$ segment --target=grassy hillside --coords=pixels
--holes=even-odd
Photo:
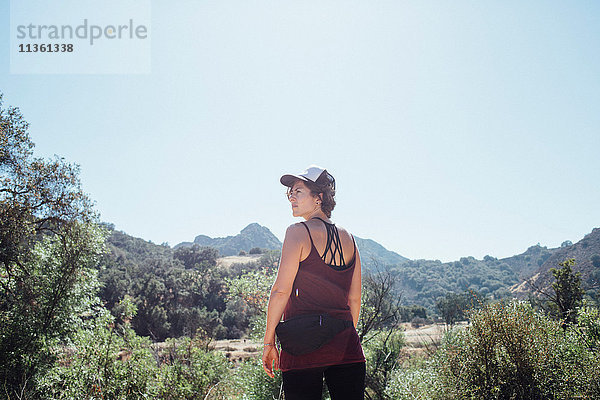
[[[597,298],[600,290],[600,228],[595,228],[592,232],[587,235],[581,240],[574,244],[570,245],[565,244],[560,248],[555,249],[552,253],[539,267],[523,280],[520,284],[513,287],[512,292],[521,296],[531,291],[532,285],[541,289],[547,289],[551,284],[553,279],[549,269],[557,267],[559,263],[569,259],[575,259],[576,263],[572,271],[581,273],[582,286],[590,296]]]

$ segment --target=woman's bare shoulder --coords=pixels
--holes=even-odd
[[[306,229],[301,222],[300,222],[290,225],[286,230],[285,239],[288,240],[298,240],[303,238],[308,235]]]
[[[302,223],[296,223],[291,225],[287,228],[284,240],[284,248],[297,248],[301,249],[310,248],[311,243],[306,227],[302,226]]]
[[[301,222],[297,222],[299,223],[295,223],[288,226],[286,230],[286,233],[294,233],[304,231],[306,231],[306,229]]]

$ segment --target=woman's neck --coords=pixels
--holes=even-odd
[[[313,212],[302,217],[306,218],[304,219],[307,221],[314,218],[319,218],[325,221],[329,221],[329,218],[324,214],[322,210],[317,210]]]

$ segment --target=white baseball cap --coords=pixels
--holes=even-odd
[[[335,187],[335,180],[332,175],[327,172],[327,170],[319,166],[313,164],[308,167],[302,172],[298,174],[288,174],[284,175],[280,178],[280,182],[285,186],[291,187],[295,181],[295,180],[299,179],[303,181],[311,181],[315,183],[323,173],[327,174],[328,179],[331,184]]]

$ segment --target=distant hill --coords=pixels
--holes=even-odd
[[[498,299],[508,296],[526,297],[533,289],[524,282],[530,279],[538,288],[547,289],[553,281],[550,268],[558,268],[558,263],[573,257],[577,263],[573,271],[581,272],[583,288],[593,297],[599,297],[600,287],[600,229],[596,228],[577,243],[570,245],[566,242],[562,247],[549,249],[538,244],[530,247],[522,254],[500,259],[486,255],[481,261],[471,257],[463,257],[456,261],[444,263],[430,260],[410,260],[389,269],[397,276],[398,290],[401,294],[405,303],[423,305],[431,310],[435,309],[435,299],[449,292],[462,292],[466,290],[473,290],[481,295]]]
[[[224,237],[214,238],[204,235],[197,235],[193,242],[184,242],[177,244],[174,248],[185,246],[191,246],[194,244],[216,248],[219,252],[220,256],[229,256],[238,255],[241,250],[248,252],[250,249],[258,247],[262,249],[277,250],[281,249],[282,244],[276,236],[267,228],[256,223],[252,223],[247,226],[237,235]]]
[[[362,265],[368,270],[377,266],[386,268],[390,266],[394,266],[409,261],[409,259],[387,249],[378,243],[370,239],[364,239],[355,236],[356,243],[360,253]]]
[[[553,281],[553,277],[550,271],[551,268],[559,268],[559,263],[572,258],[577,262],[572,271],[581,273],[582,285],[584,289],[598,292],[600,288],[600,228],[596,228],[581,240],[575,244],[563,246],[554,250],[552,254],[534,271],[524,278],[522,282],[512,287],[511,291],[517,295],[521,295],[525,294],[531,290],[531,286],[524,281],[528,279],[535,286],[541,289],[547,289]]]
[[[433,311],[435,307],[435,300],[449,292],[463,292],[467,290],[471,290],[481,295],[499,299],[510,295],[509,288],[520,283],[531,276],[532,271],[536,270],[558,249],[548,249],[538,244],[527,249],[524,253],[501,259],[489,256],[479,260],[471,256],[463,257],[456,261],[443,263],[438,260],[409,260],[390,269],[397,277],[398,289],[402,296],[405,303],[422,305]]]
[[[411,260],[385,248],[371,239],[356,238],[365,272],[377,266],[390,271],[397,277],[398,292],[403,297],[403,303],[423,305],[432,311],[435,311],[435,300],[449,292],[462,292],[466,290],[473,290],[483,295],[497,299],[515,295],[525,297],[532,288],[523,282],[529,279],[539,287],[546,288],[553,282],[549,270],[568,258],[575,258],[577,263],[574,270],[582,273],[583,286],[589,292],[600,289],[600,228],[596,228],[579,242],[571,245],[567,242],[561,247],[550,249],[539,244],[530,247],[520,254],[500,259],[488,255],[480,260],[470,257],[463,257],[456,261],[443,263],[438,260]],[[218,248],[221,257],[236,256],[242,250],[247,252],[254,247],[277,250],[281,249],[281,243],[267,228],[256,223],[252,223],[243,229],[238,235],[221,238],[211,238],[205,235],[198,235],[193,242],[180,243],[172,249],[164,245],[158,245],[115,231],[108,239],[109,247],[116,258],[142,264],[147,259],[171,258],[173,250],[178,247],[196,244]]]
[[[219,238],[214,238],[204,235],[197,235],[193,242],[183,242],[176,245],[175,249],[181,246],[191,246],[195,244],[202,246],[207,246],[216,248],[222,257],[229,256],[238,255],[241,250],[248,252],[251,248],[258,247],[264,249],[277,250],[281,249],[282,244],[272,232],[267,228],[256,223],[252,223],[243,229],[238,235]],[[386,249],[378,243],[370,239],[363,239],[355,236],[357,246],[360,252],[362,264],[368,269],[378,265],[384,267],[399,264],[408,261],[408,259],[392,251]]]
[[[105,256],[116,260],[120,263],[135,263],[140,264],[148,260],[162,258],[171,259],[173,256],[173,249],[166,245],[158,245],[150,241],[131,236],[124,232],[116,230],[113,224],[104,223],[110,234],[106,239],[107,253]]]
[[[519,280],[525,280],[532,276],[539,267],[550,257],[557,251],[560,250],[558,248],[550,249],[543,247],[538,243],[537,245],[529,247],[525,252],[517,255],[501,259],[501,261],[509,265],[517,276]]]

